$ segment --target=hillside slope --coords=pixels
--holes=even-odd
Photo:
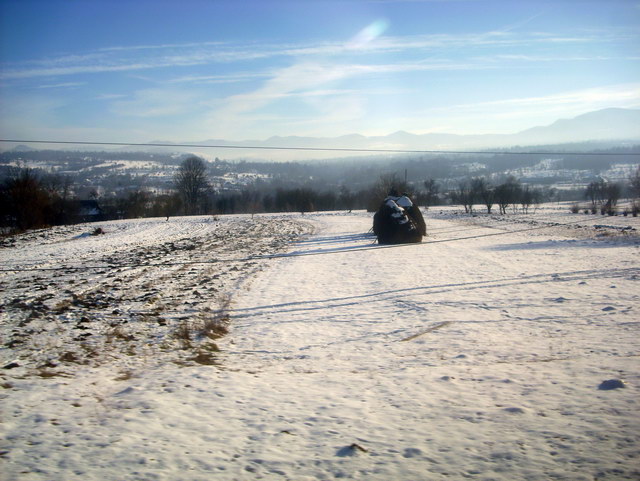
[[[15,368],[3,370],[4,452],[7,480],[118,480],[375,479],[638,479],[638,397],[639,223],[637,218],[570,215],[565,206],[551,206],[532,215],[468,217],[447,209],[427,215],[429,235],[424,244],[390,248],[375,246],[367,233],[372,219],[366,213],[293,216],[293,221],[314,224],[315,233],[290,246],[286,257],[259,260],[264,270],[221,286],[233,293],[230,333],[216,342],[221,350],[209,366],[165,351],[138,348],[128,355],[124,349],[86,364],[51,358],[54,377],[39,376],[43,354],[4,347],[3,356],[21,352]],[[53,239],[48,243],[29,238],[1,251],[3,266],[38,258],[39,254],[51,264],[74,259],[56,259]],[[42,284],[56,280],[54,272],[2,272],[3,301],[36,279]],[[194,259],[241,256],[227,244],[216,246],[208,241],[189,250]],[[178,239],[157,220],[149,220],[146,248]],[[137,270],[135,289],[139,297],[155,286],[162,267]],[[195,293],[176,284],[171,296],[180,300],[171,310],[189,315]],[[43,351],[67,328],[63,316],[40,334]],[[176,220],[180,238],[188,232],[214,232],[200,222]],[[18,328],[4,310],[1,316],[4,339]],[[272,219],[275,231],[260,231],[253,239],[269,239],[286,219]],[[55,238],[61,256],[73,237]],[[84,249],[81,261],[91,262],[90,250]],[[129,318],[128,330],[145,320]],[[101,275],[128,271],[122,266]],[[100,336],[99,323],[94,319],[94,334]],[[65,314],[80,315],[76,305]],[[250,221],[239,216],[224,222]],[[120,307],[140,307],[135,300]]]

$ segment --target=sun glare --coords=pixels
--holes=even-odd
[[[349,42],[348,47],[353,49],[362,48],[374,40],[385,32],[389,25],[387,21],[383,19],[378,19],[363,29]]]

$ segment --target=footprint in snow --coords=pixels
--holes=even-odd
[[[403,457],[406,458],[410,458],[417,457],[421,455],[422,455],[422,451],[420,449],[416,448],[408,448],[404,450]]]
[[[505,411],[512,414],[523,414],[526,412],[523,408],[517,407],[508,407],[510,408],[505,408],[504,411]]]

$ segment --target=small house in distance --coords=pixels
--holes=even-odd
[[[76,200],[74,208],[76,218],[76,222],[80,223],[104,221],[105,216],[103,211],[96,200]]]

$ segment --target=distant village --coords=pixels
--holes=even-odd
[[[639,149],[634,146],[587,151],[582,155],[562,155],[552,146],[546,149],[537,147],[538,154],[529,154],[513,149],[498,153],[480,154],[383,155],[297,162],[268,162],[198,158],[202,161],[206,185],[196,208],[187,209],[176,187],[176,175],[189,153],[37,150],[20,147],[0,153],[0,181],[3,187],[3,196],[7,197],[7,183],[21,175],[27,175],[23,182],[35,182],[53,207],[45,208],[46,224],[77,222],[116,218],[212,213],[216,214],[375,208],[385,190],[391,187],[410,193],[420,205],[459,204],[471,209],[497,194],[504,185],[516,186],[527,204],[554,201],[584,201],[590,186],[615,190],[619,198],[632,197],[630,180],[638,169],[638,157],[631,154]],[[3,212],[2,225],[17,224],[15,213]],[[20,209],[20,202],[14,201],[14,210]],[[44,222],[33,219],[24,225]],[[10,198],[2,204],[11,205]]]

